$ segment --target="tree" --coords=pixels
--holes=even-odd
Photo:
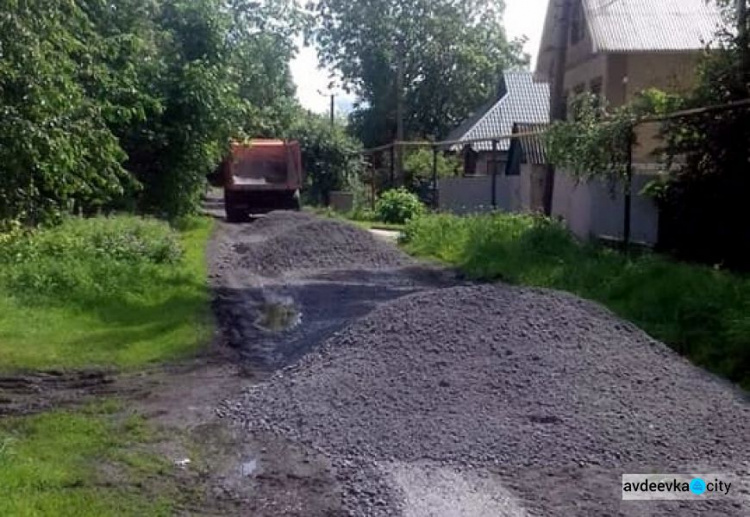
[[[662,208],[663,246],[679,256],[742,269],[750,269],[750,233],[745,208],[750,187],[750,111],[746,109],[726,109],[706,112],[698,115],[668,121],[662,130],[672,172],[658,191]],[[727,26],[738,25],[738,31],[724,30],[717,37],[717,49],[708,53],[699,71],[698,87],[685,99],[684,108],[722,105],[750,98],[750,44],[748,37],[746,2],[725,1]]]
[[[345,128],[339,125],[331,126],[328,117],[309,113],[300,117],[289,131],[287,136],[300,142],[306,179],[307,193],[313,203],[329,205],[331,191],[343,189],[361,173],[362,165],[360,156],[361,144],[346,133]]]
[[[347,88],[354,91],[362,101],[353,115],[353,128],[367,146],[384,143],[395,138],[398,125],[397,115],[399,100],[403,103],[404,132],[407,137],[442,137],[496,91],[502,70],[527,63],[521,52],[521,41],[508,42],[502,26],[503,3],[489,0],[371,0],[356,2],[345,0],[321,0],[314,4],[321,22],[314,32],[322,61],[340,73]]]
[[[132,180],[121,164],[125,155],[108,126],[109,120],[116,117],[118,109],[117,98],[104,107],[89,94],[87,86],[112,79],[101,67],[103,56],[112,49],[112,43],[96,32],[85,10],[78,3],[34,0],[19,2],[4,0],[0,17],[0,128],[0,219],[17,219],[27,223],[37,223],[53,219],[62,212],[74,209],[91,209],[115,199]],[[119,115],[126,118],[130,113],[123,112]]]
[[[0,219],[17,219],[30,224],[51,221],[64,212],[130,208],[172,217],[197,211],[207,174],[219,163],[234,136],[279,136],[291,126],[299,111],[288,67],[295,50],[291,39],[305,21],[293,0],[270,0],[260,3],[247,0],[124,0],[112,3],[99,0],[72,0],[65,2],[2,0],[0,6],[0,126]]]

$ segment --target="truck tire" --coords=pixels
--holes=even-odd
[[[245,214],[243,210],[238,210],[235,208],[231,208],[227,207],[225,211],[226,213],[226,218],[227,222],[232,223],[238,223],[247,221],[249,219],[247,214]]]

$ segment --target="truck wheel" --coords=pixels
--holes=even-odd
[[[248,220],[247,214],[245,214],[242,210],[232,209],[226,208],[226,218],[227,222],[234,223],[238,223],[243,222]]]

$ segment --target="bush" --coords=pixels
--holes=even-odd
[[[402,188],[398,189],[390,190],[383,193],[376,205],[375,211],[379,220],[386,223],[393,224],[402,224],[408,221],[416,218],[425,212],[425,208],[417,196]]]
[[[87,218],[69,218],[53,228],[30,230],[16,226],[0,236],[0,355],[3,359],[0,370],[64,368],[103,366],[131,367],[177,358],[193,352],[206,343],[211,331],[205,250],[212,223],[206,218],[182,219],[180,232],[160,221],[129,216]]]
[[[318,115],[309,114],[299,118],[290,130],[288,136],[300,143],[305,174],[305,194],[311,204],[327,206],[330,202],[330,192],[347,188],[361,172],[362,164],[358,153],[362,145],[347,134],[343,126],[337,125],[333,127],[327,119]]]
[[[697,363],[750,389],[750,278],[712,268],[676,262],[652,253],[626,256],[610,249],[578,242],[558,223],[542,217],[522,215],[497,214],[463,217],[442,214],[423,217],[409,222],[403,235],[407,250],[415,255],[439,259],[459,267],[474,279],[494,280],[501,279],[509,283],[564,290],[604,304],[620,316],[631,321]]]
[[[142,286],[141,281],[147,269],[178,263],[183,255],[178,234],[163,222],[135,217],[115,217],[111,218],[69,218],[57,227],[33,231],[16,231],[0,235],[3,245],[0,249],[0,283],[19,299],[55,297],[61,300],[76,298],[94,299],[106,293],[131,292]]]

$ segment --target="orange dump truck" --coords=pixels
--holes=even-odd
[[[256,139],[243,143],[233,143],[230,154],[222,165],[226,215],[229,221],[238,221],[247,219],[251,214],[260,214],[275,210],[298,210],[300,206],[299,193],[302,186],[303,176],[301,154],[299,143],[295,141],[269,140]]]

